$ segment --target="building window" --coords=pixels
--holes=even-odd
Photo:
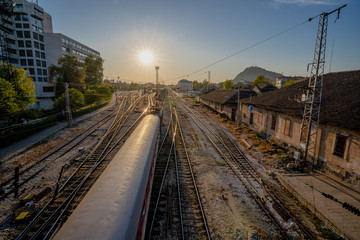
[[[39,35],[39,39],[42,43],[44,40],[43,35]]]
[[[21,57],[25,57],[25,50],[19,50],[19,54]]]
[[[43,33],[44,32],[42,28],[39,27],[38,30],[39,33]]]
[[[36,66],[41,67],[41,61],[40,60],[36,60]]]
[[[20,63],[22,66],[26,66],[27,64],[26,59],[20,59]]]
[[[27,51],[27,56],[30,57],[34,56],[33,55],[32,50],[27,50],[26,53]]]
[[[38,58],[40,58],[40,52],[39,51],[35,51],[35,56]]]
[[[31,48],[32,46],[32,45],[30,40],[26,40],[25,43],[25,45],[27,48]]]
[[[24,31],[24,38],[31,38],[30,32],[28,31]]]
[[[33,66],[34,64],[34,63],[33,59],[27,59],[28,65],[29,66]]]
[[[15,24],[16,28],[22,28],[22,24],[21,23],[17,23]]]
[[[42,75],[42,69],[38,68],[37,71],[37,75]]]
[[[37,40],[38,40],[38,34],[34,32],[33,33],[33,38]]]
[[[18,39],[19,38],[23,38],[23,32],[21,31],[16,31]]]
[[[40,48],[39,43],[35,41],[34,42],[34,47],[38,49]]]
[[[27,28],[28,29],[29,28],[29,24],[25,23],[23,24],[23,28]]]
[[[44,86],[43,88],[43,92],[54,92],[54,87],[52,86]]]
[[[290,136],[290,130],[291,124],[291,120],[287,119],[285,119],[284,134],[284,135],[289,136]]]
[[[337,134],[336,137],[335,141],[335,145],[334,149],[333,154],[340,157],[344,157],[345,152],[346,144],[348,137],[349,136],[340,135],[342,134]]]
[[[38,77],[38,81],[41,82],[43,82],[43,78],[42,77]]]
[[[29,18],[27,14],[23,13],[22,14],[22,21],[29,21]]]
[[[18,40],[18,46],[20,47],[24,47],[24,41],[20,40]]]
[[[246,118],[246,112],[243,112],[243,118]]]
[[[46,77],[44,77],[43,80],[44,82],[48,82],[48,78]]]
[[[39,29],[34,25],[32,25],[32,27],[33,31],[37,31]]]
[[[41,44],[40,42],[40,49],[43,50],[44,50],[44,44]]]
[[[14,8],[23,8],[23,4],[15,4]]]
[[[274,130],[275,130],[276,126],[277,115],[272,115],[271,129]]]
[[[34,12],[43,16],[44,15],[43,12],[35,8],[34,7]]]
[[[15,21],[21,21],[21,15],[19,13],[15,13]]]
[[[30,75],[35,75],[35,73],[34,68],[30,68],[28,69],[30,73]]]
[[[43,52],[41,52],[41,58],[44,59],[45,59],[45,53]]]
[[[44,61],[42,61],[42,67],[45,67],[46,69],[46,62]]]
[[[43,75],[46,76],[47,74],[47,70],[45,69],[43,69]]]

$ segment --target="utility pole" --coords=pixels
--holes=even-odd
[[[239,126],[240,124],[240,120],[241,116],[240,111],[240,105],[241,107],[240,102],[240,84],[239,82],[238,89],[237,100],[238,104],[237,108],[238,110],[238,118],[237,120]]]
[[[156,74],[156,94],[158,94],[158,74],[159,66],[155,66]]]
[[[325,12],[320,15],[316,41],[313,61],[307,89],[303,115],[302,126],[300,136],[300,145],[304,151],[303,161],[302,165],[304,168],[307,164],[307,159],[308,157],[312,158],[312,165],[314,166],[316,152],[319,122],[321,101],[323,82],[323,77],[325,65],[325,56],[327,32],[328,20],[328,16],[337,11],[339,19],[340,10],[348,5],[346,4],[330,12]],[[311,21],[312,17],[308,20]],[[303,144],[305,140],[305,145]]]
[[[65,86],[65,93],[66,109],[67,119],[68,127],[71,127],[72,123],[72,117],[71,112],[70,101],[68,89],[68,84],[66,81]]]

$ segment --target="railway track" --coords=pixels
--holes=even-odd
[[[117,111],[111,111],[111,113],[103,117],[97,122],[72,138],[57,146],[55,148],[39,157],[40,158],[30,160],[32,164],[22,169],[20,169],[17,184],[15,181],[15,175],[9,178],[0,184],[0,188],[4,194],[0,195],[0,200],[9,197],[14,191],[17,186],[21,192],[21,188],[32,179],[46,169],[49,164],[54,161],[63,156],[70,151],[79,145],[83,141],[90,136],[101,127],[106,124],[115,117],[116,113],[118,114],[120,111],[124,111],[126,104],[126,99],[123,99],[119,106]]]
[[[252,164],[241,151],[238,145],[218,123],[207,114],[190,109],[181,99],[177,98],[177,103],[183,110],[195,123],[204,134],[242,183],[252,197],[264,213],[274,224],[277,228],[282,238],[286,239],[299,238],[303,237],[309,239],[317,239],[315,235],[305,226],[302,223],[286,206],[285,204],[272,188],[268,181],[262,177],[260,173],[254,168]]]
[[[101,140],[73,173],[62,185],[54,195],[23,230],[16,239],[50,239],[57,231],[70,215],[87,192],[112,159],[111,155],[116,153],[126,139],[131,133],[140,120],[145,116],[149,106],[133,122],[129,123],[128,120],[129,116],[141,99],[133,100],[133,103],[124,114],[118,115],[106,133]],[[131,125],[124,129],[126,124]],[[147,100],[150,104],[150,99]]]
[[[178,116],[175,110],[173,109],[170,122],[167,129],[167,133],[161,145],[157,159],[156,168],[150,204],[150,210],[146,238],[151,239],[211,239],[204,211],[202,205],[194,174],[191,165]]]

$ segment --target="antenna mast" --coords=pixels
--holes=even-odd
[[[325,62],[326,42],[327,36],[328,16],[336,11],[338,15],[337,20],[339,17],[341,9],[347,6],[346,4],[330,12],[325,12],[320,15],[314,54],[311,70],[306,95],[301,131],[300,136],[300,146],[302,146],[304,151],[303,163],[302,164],[304,168],[307,164],[307,158],[312,158],[313,167],[316,154],[317,138],[319,122],[322,92],[323,82],[323,78],[325,67]],[[311,21],[313,17],[308,20]]]

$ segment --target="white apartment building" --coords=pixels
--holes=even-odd
[[[55,96],[53,83],[48,82],[48,71],[47,69],[48,65],[46,60],[47,56],[45,45],[44,32],[52,32],[52,20],[51,16],[35,3],[24,0],[14,0],[15,5],[14,8],[15,38],[16,37],[18,60],[18,66],[27,70],[30,77],[34,80],[37,98],[38,101],[31,107],[49,109],[53,107],[54,100]]]
[[[55,99],[55,93],[54,84],[49,82],[48,73],[48,67],[52,64],[57,66],[59,57],[65,54],[71,54],[77,56],[80,60],[84,60],[90,54],[96,57],[101,57],[99,52],[80,43],[60,33],[53,33],[52,24],[52,17],[47,13],[35,2],[27,0],[14,0],[15,5],[13,9],[14,15],[10,17],[2,18],[0,22],[0,32],[1,36],[0,40],[1,60],[6,60],[11,63],[28,71],[28,76],[32,77],[34,82],[38,101],[31,108],[37,108],[52,109]]]
[[[84,60],[88,55],[92,55],[97,58],[100,58],[100,53],[97,51],[71,38],[60,33],[46,33],[44,34],[46,46],[48,58],[47,59],[48,65],[57,65],[58,58],[63,55],[71,54],[77,56],[80,60]]]

